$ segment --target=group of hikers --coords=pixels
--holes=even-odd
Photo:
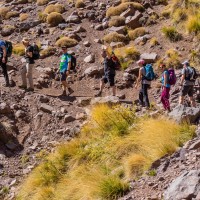
[[[33,76],[33,72],[35,60],[39,58],[39,48],[34,42],[33,46],[28,38],[23,38],[22,42],[24,46],[25,52],[24,58],[22,59],[23,63],[21,71],[22,84],[19,87],[28,91],[34,91]],[[97,97],[102,95],[103,90],[106,83],[109,83],[110,88],[112,88],[112,95],[116,97],[116,90],[115,79],[116,71],[120,70],[121,66],[119,60],[115,54],[108,47],[103,45],[102,48],[102,53],[104,69],[104,75],[100,81],[100,89],[95,96]],[[139,104],[149,109],[150,105],[148,94],[148,90],[151,88],[151,83],[156,77],[152,65],[147,63],[142,58],[136,63],[140,67],[138,77],[136,81],[135,88],[137,88],[140,84],[139,99]],[[197,77],[197,74],[195,68],[191,67],[189,61],[185,61],[182,63],[183,67],[181,74],[182,74],[180,82],[180,91],[179,104],[183,104],[184,98],[187,94],[189,97],[191,106],[195,107],[195,101],[193,97],[195,81]],[[63,91],[61,95],[66,96],[71,94],[75,91],[68,85],[67,79],[72,69],[74,70],[76,66],[76,58],[72,55],[68,53],[67,46],[61,46],[62,52],[60,63],[58,70],[60,75],[60,79],[62,86]],[[170,112],[170,104],[169,100],[170,94],[170,87],[176,84],[176,75],[173,67],[167,68],[166,64],[162,63],[159,67],[162,72],[161,81],[162,84],[161,101],[165,110]],[[6,62],[7,64],[8,58],[12,52],[12,43],[6,41],[0,40],[0,64],[5,80],[5,86],[9,88],[9,80]],[[27,82],[29,82],[29,87],[27,87]]]

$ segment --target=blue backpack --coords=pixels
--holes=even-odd
[[[145,71],[145,76],[143,78],[146,80],[151,81],[155,79],[155,74],[153,70],[153,68],[151,64],[148,64],[144,67]]]

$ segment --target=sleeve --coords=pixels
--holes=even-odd
[[[68,63],[71,62],[72,58],[72,56],[70,55],[68,55]]]
[[[4,41],[1,41],[0,43],[0,47],[5,47],[6,45]]]
[[[31,46],[27,48],[27,52],[33,52],[33,47]]]
[[[185,69],[183,69],[181,73],[183,76],[185,73]]]

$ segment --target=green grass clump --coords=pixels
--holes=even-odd
[[[44,12],[45,14],[49,14],[53,12],[61,13],[62,14],[65,10],[64,6],[61,4],[53,4],[55,5],[51,4],[53,5],[49,5],[45,8]]]
[[[56,26],[64,21],[64,17],[63,19],[62,14],[55,12],[53,12],[48,15],[46,20],[49,25],[53,27]]]
[[[45,5],[49,3],[49,0],[37,0],[37,5],[40,6]]]
[[[16,200],[23,200],[27,199],[38,200],[64,200],[68,199],[73,200],[82,199],[89,200],[100,199],[104,200],[108,199],[111,200],[117,199],[125,194],[129,188],[128,180],[138,178],[144,171],[150,167],[152,162],[167,154],[171,154],[186,141],[193,137],[194,133],[194,128],[187,125],[179,125],[174,122],[164,118],[154,119],[145,117],[138,119],[133,110],[119,106],[98,105],[93,108],[91,112],[91,118],[81,131],[78,137],[65,144],[61,144],[57,149],[46,158],[43,163],[37,166],[22,185]]]
[[[56,45],[60,47],[63,46],[65,46],[69,48],[72,47],[76,46],[78,43],[76,40],[68,37],[61,37],[60,39],[56,41]]]
[[[197,16],[191,17],[188,19],[186,27],[189,33],[195,33],[197,35],[199,32],[200,34],[200,14]]]
[[[25,54],[25,48],[23,44],[21,43],[13,45],[13,53],[17,55],[22,56]]]
[[[109,27],[113,27],[111,26],[117,27],[125,25],[125,18],[120,16],[114,16],[110,19],[109,23]]]
[[[121,34],[119,34],[116,32],[112,32],[104,36],[103,41],[107,43],[116,42],[126,42],[127,41],[127,37]]]
[[[128,35],[131,40],[134,40],[138,37],[142,36],[146,34],[146,31],[144,27],[140,27],[133,30],[130,30],[128,31]]]
[[[171,41],[174,42],[181,40],[182,37],[180,33],[178,33],[175,27],[163,27],[162,30],[162,32],[165,36],[167,38]]]
[[[84,8],[85,6],[85,4],[83,0],[77,0],[75,4],[75,7],[78,8]]]

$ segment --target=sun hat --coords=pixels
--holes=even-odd
[[[29,39],[27,38],[23,38],[22,41],[24,43],[29,43]]]

